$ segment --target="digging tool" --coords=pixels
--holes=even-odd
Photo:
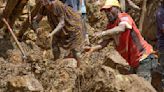
[[[2,20],[6,25],[8,29],[12,35],[12,36],[14,39],[17,45],[21,52],[23,56],[23,59],[27,59],[27,57],[22,47],[16,37],[14,33],[9,24],[4,17],[3,19],[2,17]]]

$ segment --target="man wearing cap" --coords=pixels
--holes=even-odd
[[[83,41],[82,24],[81,18],[80,14],[77,13],[73,11],[71,7],[68,6],[63,4],[61,1],[57,0],[38,0],[42,2],[42,6],[38,14],[33,20],[33,29],[37,31],[39,28],[37,24],[41,20],[43,16],[47,16],[48,21],[52,30],[53,30],[49,35],[48,37],[53,37],[52,40],[52,46],[54,58],[54,60],[58,59],[60,56],[60,51],[59,47],[61,47],[66,50],[70,50],[71,52],[70,56],[74,57],[78,62],[78,66],[79,65],[80,59],[80,54],[81,46]]]
[[[102,32],[98,32],[94,34],[95,37],[99,37],[100,38],[105,36],[109,37],[113,36],[112,37],[114,40],[116,45],[116,49],[120,54],[128,63],[135,71],[136,74],[144,78],[148,81],[151,82],[151,70],[157,66],[157,60],[154,54],[151,53],[153,53],[153,49],[152,46],[145,41],[140,33],[140,32],[132,18],[126,13],[122,13],[118,0],[106,0],[105,4],[102,8],[101,11],[104,11],[106,14],[109,21],[108,25],[107,26],[107,30]],[[88,54],[89,54],[94,51],[97,50],[104,48],[109,42],[109,40],[107,39],[103,39],[103,40],[99,45],[91,47],[85,48],[89,51]]]

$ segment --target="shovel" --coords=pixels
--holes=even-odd
[[[12,35],[12,36],[14,39],[17,45],[21,52],[23,56],[23,59],[27,59],[27,57],[25,53],[25,52],[17,39],[15,35],[8,22],[7,22],[5,18],[2,18],[2,20],[6,25],[8,29]]]

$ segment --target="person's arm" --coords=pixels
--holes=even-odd
[[[114,28],[106,30],[106,31],[95,33],[95,37],[109,36],[111,36],[119,34],[125,31],[127,30],[125,29],[132,29],[132,26],[133,22],[131,21],[133,21],[131,17],[129,16],[121,16],[123,17],[119,17],[120,22],[119,22],[118,26],[115,26]]]
[[[92,52],[97,51],[101,49],[102,49],[107,46],[110,41],[109,38],[108,40],[104,40],[99,44],[92,47],[88,46],[84,47],[85,51],[87,52],[88,56],[90,56]]]
[[[95,33],[96,38],[97,37],[101,37],[105,36],[109,35],[107,36],[112,36],[120,33],[125,31],[126,27],[126,25],[125,24],[121,24],[121,25],[115,27],[111,29],[105,30],[107,31],[99,32]]]
[[[59,23],[55,29],[47,36],[50,37],[51,37],[62,29],[65,25],[64,16],[62,16]]]

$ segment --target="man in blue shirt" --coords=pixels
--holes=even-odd
[[[158,45],[159,57],[159,61],[161,65],[162,69],[162,79],[161,83],[162,85],[162,89],[164,89],[164,0],[163,0],[160,7],[158,9],[156,13],[157,28],[157,33]]]

